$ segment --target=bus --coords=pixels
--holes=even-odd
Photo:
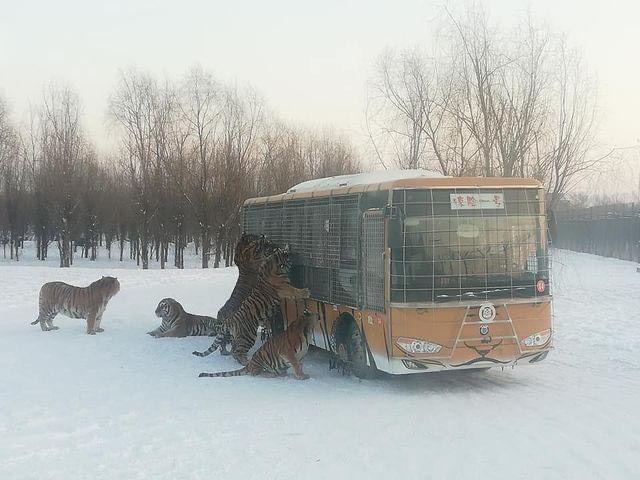
[[[283,319],[294,319],[306,308],[321,315],[311,343],[336,355],[359,377],[369,378],[379,370],[393,375],[461,369],[503,367],[536,363],[546,358],[552,346],[553,335],[551,292],[544,189],[538,180],[518,178],[447,177],[423,170],[399,170],[340,176],[304,182],[279,195],[248,199],[243,206],[243,228],[246,233],[262,234],[279,246],[289,245],[292,264],[290,275],[293,285],[310,289],[309,300],[282,302]]]

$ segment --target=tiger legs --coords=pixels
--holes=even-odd
[[[253,336],[249,333],[248,333],[241,337],[236,338],[232,343],[232,354],[235,360],[239,362],[242,365],[247,365],[248,361],[248,353],[255,343],[257,336],[257,332],[253,332]]]
[[[230,334],[225,332],[220,344],[220,351],[221,355],[226,356],[231,355],[233,346],[232,345],[232,339]],[[229,348],[226,347],[229,346]]]
[[[147,334],[152,336],[153,337],[157,336],[160,333],[162,333],[162,324],[161,326],[157,328],[154,330],[147,332]]]
[[[50,331],[59,329],[59,327],[53,325],[53,320],[57,314],[57,312],[52,312],[48,314],[40,314],[38,318],[34,324],[39,322],[41,327],[42,331]]]
[[[100,327],[101,320],[102,318],[102,314],[98,314],[96,317],[95,326],[95,332],[100,333],[104,332],[104,329]]]
[[[155,338],[172,337],[182,337],[187,336],[182,334],[181,335],[180,329],[176,327],[178,326],[174,326],[168,330],[164,332],[160,332],[155,334]]]
[[[290,285],[278,285],[278,294],[279,298],[284,299],[305,299],[309,298],[310,294],[309,289],[305,288],[302,289],[294,287]]]
[[[97,316],[95,312],[90,312],[87,317],[86,322],[87,320],[87,334],[91,335],[95,335],[96,331],[95,329],[96,319]]]
[[[311,377],[303,372],[302,365],[301,361],[296,356],[295,352],[285,352],[282,356],[292,367],[295,378],[299,380],[305,380]]]

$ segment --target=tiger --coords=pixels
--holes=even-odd
[[[254,354],[246,366],[238,370],[213,373],[200,373],[198,377],[226,377],[246,375],[272,377],[285,376],[288,368],[292,367],[295,378],[301,380],[309,379],[308,375],[303,372],[301,360],[307,354],[309,346],[309,337],[319,316],[318,314],[312,314],[305,310],[302,316],[290,324],[284,332],[268,339]]]
[[[224,305],[219,309],[217,318],[221,321],[228,317],[233,311],[238,309],[247,295],[256,284],[258,272],[263,263],[268,256],[275,251],[275,245],[267,240],[264,236],[260,236],[243,233],[235,249],[234,260],[238,268],[238,278],[230,297]]]
[[[59,313],[71,318],[82,318],[87,320],[87,334],[93,335],[105,331],[101,326],[102,316],[109,300],[119,292],[120,284],[116,277],[105,276],[86,287],[78,287],[61,282],[48,282],[41,287],[39,295],[39,317],[30,325],[35,325],[39,323],[43,331],[56,330],[60,328],[53,325],[53,319]]]
[[[164,298],[159,303],[155,311],[156,316],[162,318],[162,324],[156,329],[146,333],[156,338],[167,337],[206,336],[214,334],[214,327],[217,321],[215,318],[207,316],[197,315],[186,312],[181,304],[173,298]]]
[[[204,352],[192,352],[197,356],[206,356],[225,346],[226,339],[230,336],[232,344],[232,354],[237,361],[243,365],[247,364],[247,354],[256,342],[258,327],[270,327],[269,323],[279,306],[282,298],[302,299],[309,298],[309,290],[295,288],[290,283],[288,275],[290,267],[289,251],[288,246],[283,249],[277,248],[265,261],[257,276],[257,282],[240,306],[232,315],[224,319],[216,328],[216,338],[210,347]]]

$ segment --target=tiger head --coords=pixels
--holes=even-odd
[[[271,254],[266,259],[261,272],[268,276],[277,276],[279,277],[288,276],[291,266],[291,262],[288,245],[283,248],[275,248]]]
[[[236,247],[235,254],[235,263],[240,268],[257,269],[276,248],[274,244],[268,240],[262,234],[261,236],[243,233]]]
[[[94,283],[99,285],[100,289],[106,297],[111,298],[119,292],[120,288],[120,284],[116,277],[104,276],[102,278]]]
[[[172,298],[163,298],[159,303],[155,311],[156,316],[162,318],[168,317],[171,312],[176,310],[181,310],[182,308],[181,304]]]

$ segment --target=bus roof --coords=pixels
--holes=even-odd
[[[407,170],[396,169],[392,170],[387,170],[329,177],[310,180],[298,184],[290,188],[287,193],[314,191],[333,190],[339,188],[356,186],[357,185],[369,185],[377,183],[414,178],[441,178],[444,176],[439,173],[421,169]]]
[[[290,188],[286,193],[264,197],[252,198],[245,201],[245,205],[250,204],[277,201],[351,194],[363,192],[407,188],[473,188],[477,187],[512,188],[539,188],[543,185],[537,180],[524,178],[502,177],[450,177],[426,170],[387,170],[374,172],[330,177],[303,182]]]

